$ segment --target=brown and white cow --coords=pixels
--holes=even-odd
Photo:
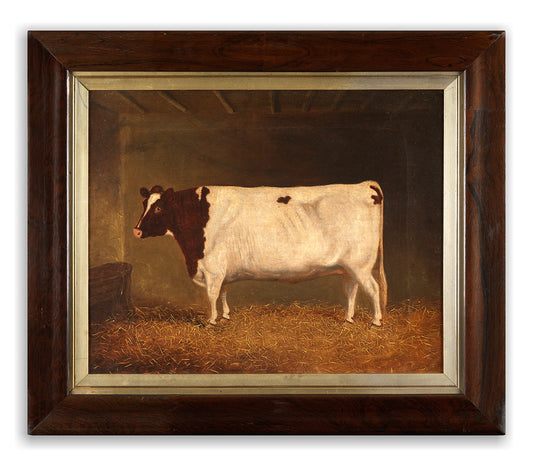
[[[387,286],[383,265],[383,194],[378,182],[368,181],[353,185],[334,185],[284,188],[274,187],[249,188],[226,186],[207,186],[179,191],[154,186],[150,191],[141,187],[144,210],[133,232],[137,239],[168,234],[176,239],[185,257],[188,273],[194,282],[206,288],[211,310],[209,323],[215,324],[217,317],[216,302],[221,296],[224,318],[229,319],[230,310],[226,298],[226,284],[245,279],[299,281],[335,274],[343,276],[348,305],[345,320],[353,323],[356,296],[359,285],[367,293],[372,302],[374,314],[372,324],[381,327],[382,311],[386,304]],[[378,268],[378,281],[371,275],[376,264]]]

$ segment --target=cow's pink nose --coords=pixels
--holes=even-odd
[[[138,229],[139,228],[134,228],[133,231],[134,236],[137,238],[141,238],[142,236],[142,230]]]

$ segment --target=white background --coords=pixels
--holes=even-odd
[[[304,1],[274,0],[252,1],[188,1],[186,7],[177,0],[116,2],[96,0],[89,2],[42,0],[3,3],[1,24],[2,64],[1,113],[2,149],[0,154],[3,197],[1,202],[2,292],[1,307],[3,326],[0,339],[2,363],[1,461],[5,464],[63,465],[113,464],[136,465],[171,463],[200,465],[267,464],[395,464],[506,464],[513,461],[525,465],[531,461],[531,360],[532,307],[530,271],[531,255],[530,191],[533,154],[531,147],[532,100],[531,95],[532,69],[531,14],[525,1],[373,1],[308,0]],[[412,30],[503,29],[507,31],[507,404],[507,435],[503,437],[138,437],[31,437],[26,435],[26,250],[26,29],[231,29]]]

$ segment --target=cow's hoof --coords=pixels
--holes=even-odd
[[[374,327],[382,327],[382,323],[381,320],[373,320],[371,324],[371,328]]]
[[[346,323],[353,324],[354,322],[352,318],[348,318],[350,319],[345,319],[344,323],[345,322]]]
[[[216,326],[216,321],[209,320],[208,323],[209,324],[214,326],[215,324]]]
[[[223,317],[222,315],[223,319],[228,320],[229,322],[230,318],[231,317],[223,315]]]

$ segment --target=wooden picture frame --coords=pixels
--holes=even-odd
[[[29,189],[28,250],[28,431],[33,434],[360,434],[456,433],[499,434],[504,433],[505,349],[504,241],[505,195],[504,175],[505,99],[505,33],[499,32],[34,32],[28,34]],[[454,394],[275,394],[217,395],[176,394],[108,395],[72,394],[69,389],[69,344],[70,335],[72,223],[69,194],[69,74],[85,71],[244,72],[461,72],[463,77],[464,139],[464,257],[463,390]]]

